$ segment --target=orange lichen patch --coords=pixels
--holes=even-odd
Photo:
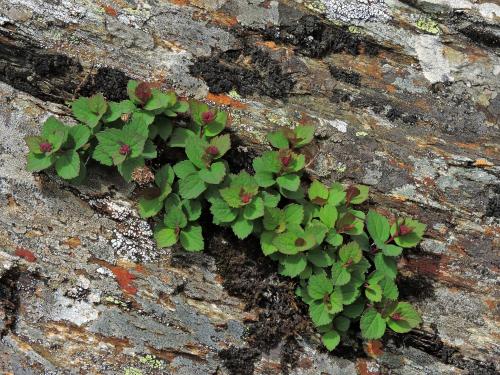
[[[500,235],[500,227],[496,226],[485,226],[484,229],[484,234],[489,237],[493,237],[497,235]]]
[[[207,95],[207,99],[219,105],[224,105],[239,109],[246,109],[248,106],[244,103],[237,101],[227,95],[221,94],[216,94],[210,93]]]
[[[217,24],[223,26],[229,27],[233,27],[237,25],[238,24],[238,20],[235,16],[231,16],[227,14],[220,12],[215,12],[213,15],[212,21]]]
[[[81,244],[81,240],[78,238],[80,237],[70,237],[63,243],[68,246],[72,249],[74,249],[80,246]]]
[[[37,257],[30,251],[26,249],[21,247],[17,247],[14,254],[24,259],[29,262],[35,262],[37,259]]]
[[[116,279],[121,289],[126,292],[130,294],[134,294],[137,292],[137,288],[130,284],[136,277],[128,271],[128,270],[118,266],[110,266],[109,268],[115,276]]]
[[[190,1],[188,0],[168,0],[172,3],[176,5],[185,6],[185,5],[189,5],[190,3]]]
[[[374,366],[370,366],[370,362],[366,360],[362,359],[359,359],[356,365],[357,371],[359,375],[379,375],[380,373],[378,369]]]
[[[110,16],[115,17],[117,17],[118,13],[113,7],[106,5],[102,5],[102,7],[105,13]]]
[[[481,158],[476,160],[475,161],[473,164],[474,166],[482,168],[486,168],[493,167],[494,165],[494,164],[485,159]]]
[[[487,306],[489,310],[495,310],[497,307],[497,301],[489,299],[488,299],[484,301]]]
[[[259,41],[255,43],[258,46],[263,46],[270,49],[275,50],[279,48],[277,44],[273,41]]]
[[[379,340],[370,340],[364,345],[364,349],[367,354],[368,355],[373,358],[376,358],[383,354],[383,345],[381,341]]]
[[[391,94],[394,94],[397,90],[396,86],[395,86],[391,84],[387,84],[385,87],[386,91]]]

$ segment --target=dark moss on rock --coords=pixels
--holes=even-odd
[[[79,95],[86,96],[90,96],[101,92],[108,100],[119,101],[128,98],[127,91],[127,84],[130,79],[126,74],[119,70],[107,67],[98,68],[97,74],[89,76],[79,91]]]

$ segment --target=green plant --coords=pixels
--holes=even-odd
[[[244,170],[236,174],[229,173],[229,164],[224,158],[231,149],[230,134],[222,134],[229,119],[225,112],[211,109],[204,102],[179,100],[173,92],[164,93],[145,83],[130,81],[127,88],[129,99],[118,102],[107,102],[101,94],[88,98],[80,98],[71,103],[74,117],[81,123],[70,127],[51,117],[44,123],[41,136],[25,138],[30,150],[27,167],[31,171],[40,171],[54,166],[58,175],[73,182],[81,182],[85,177],[87,165],[92,159],[107,167],[115,167],[125,180],[145,185],[147,193],[138,200],[138,211],[143,218],[149,218],[155,223],[154,236],[159,247],[169,247],[178,243],[188,251],[201,251],[204,247],[203,229],[199,223],[203,213],[210,211],[214,225],[230,227],[238,238],[243,239],[253,234],[259,238],[263,253],[277,262],[279,274],[299,280],[296,293],[309,307],[309,314],[327,349],[333,350],[355,322],[359,321],[363,339],[381,338],[387,327],[398,333],[405,333],[420,324],[421,318],[410,304],[398,301],[399,293],[396,283],[397,259],[405,248],[413,248],[422,240],[426,225],[409,218],[396,218],[393,222],[373,209],[365,213],[355,207],[368,199],[368,186],[336,183],[328,186],[317,180],[309,182],[303,177],[308,160],[303,150],[314,138],[314,127],[305,125],[280,129],[267,135],[273,148],[253,160],[254,175]],[[175,120],[182,115],[182,121]]]

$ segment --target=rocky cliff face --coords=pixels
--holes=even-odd
[[[301,1],[235,0],[49,0],[0,0],[0,372],[17,374],[154,374],[356,374],[496,374],[500,369],[498,289],[500,236],[500,131],[500,7],[495,0],[305,0]],[[394,336],[364,348],[356,341],[331,355],[320,348],[293,294],[293,284],[276,276],[274,266],[261,257],[253,242],[237,243],[225,232],[212,234],[207,253],[194,255],[175,250],[156,250],[148,223],[139,219],[135,209],[134,188],[104,170],[94,169],[85,186],[69,186],[51,174],[34,176],[24,171],[25,135],[38,133],[41,122],[51,114],[67,119],[65,100],[102,91],[110,100],[122,98],[128,77],[152,81],[191,97],[205,98],[228,109],[232,118],[231,131],[240,145],[233,161],[243,167],[265,147],[264,134],[277,125],[309,122],[317,125],[316,159],[308,172],[327,181],[354,181],[372,186],[371,205],[386,209],[387,214],[407,213],[426,223],[429,229],[423,244],[400,260],[402,295],[415,304],[423,316],[423,327],[405,336]]]

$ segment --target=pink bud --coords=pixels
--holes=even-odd
[[[125,144],[124,144],[120,147],[119,152],[122,155],[128,155],[131,151],[131,149],[129,145]]]
[[[206,111],[201,114],[202,121],[206,124],[207,124],[211,122],[215,119],[215,115],[214,113],[210,111]]]
[[[213,156],[217,156],[219,153],[219,151],[217,147],[215,146],[209,146],[208,148],[207,146],[206,153]]]
[[[247,204],[251,201],[252,197],[250,194],[246,193],[243,193],[245,194],[241,195],[241,202],[245,204]]]
[[[411,228],[405,225],[401,225],[399,228],[398,236],[403,236],[409,234],[413,232],[413,228]]]
[[[280,159],[282,164],[284,167],[288,167],[292,159],[291,156],[282,156]]]
[[[398,321],[402,319],[401,315],[399,313],[395,313],[391,315],[391,318],[394,320]]]
[[[39,147],[40,147],[40,151],[44,152],[42,153],[47,153],[52,151],[52,145],[48,142],[44,142],[42,143],[41,143]]]

